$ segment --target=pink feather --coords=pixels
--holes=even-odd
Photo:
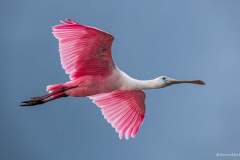
[[[66,20],[62,22],[61,20],[62,24],[57,25],[52,28],[54,36],[59,40],[59,47],[61,63],[66,73],[70,74],[70,78],[73,80],[85,75],[100,75],[104,76],[110,74],[114,66],[111,53],[111,47],[113,39],[112,35],[95,28],[87,26],[82,25],[72,20]],[[98,52],[103,51],[105,52]]]
[[[131,135],[131,137],[135,137],[142,123],[144,118],[145,109],[144,98],[145,100],[145,95],[143,91],[137,90],[128,91],[122,90],[118,90],[108,93],[104,93],[92,96],[89,96],[90,100],[91,98],[95,104],[100,108],[102,108],[101,110],[104,116],[107,120],[115,129],[119,134],[119,135],[120,140],[124,135],[127,140]],[[113,102],[117,102],[118,103],[113,103]],[[109,110],[107,109],[110,108]]]

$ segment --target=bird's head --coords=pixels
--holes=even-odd
[[[204,85],[205,83],[204,81],[200,80],[178,80],[171,78],[167,76],[161,76],[155,79],[156,84],[155,82],[155,84],[157,88],[161,88],[171,85],[176,84],[189,83],[193,84]]]

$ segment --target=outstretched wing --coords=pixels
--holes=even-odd
[[[68,19],[60,22],[61,24],[52,27],[52,32],[55,37],[59,40],[59,49],[61,62],[62,66],[66,73],[70,75],[70,79],[74,80],[81,76],[88,75],[101,75],[103,76],[111,73],[111,72],[114,67],[114,63],[112,59],[111,51],[111,47],[113,40],[113,36],[110,34],[93,27],[82,25],[72,20]]]
[[[88,97],[101,109],[101,110],[104,117],[115,129],[118,134],[119,134],[119,138],[125,137],[127,139],[130,137],[135,137],[144,119],[145,107],[145,102],[144,104],[145,96],[145,95],[143,91],[137,90],[127,91],[121,90],[117,90],[112,92],[100,94]]]

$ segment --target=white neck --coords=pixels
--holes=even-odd
[[[148,80],[139,80],[135,79],[135,85],[134,83],[135,89],[140,90],[150,89],[161,88],[161,86],[157,80],[156,79]]]
[[[160,88],[165,86],[165,84],[160,82],[156,79],[148,80],[139,80],[131,77],[122,71],[121,70],[122,84],[121,82],[122,89],[131,90],[142,90],[149,89]]]

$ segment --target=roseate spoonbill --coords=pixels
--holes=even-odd
[[[104,117],[115,129],[118,134],[120,139],[124,137],[127,139],[130,137],[135,137],[144,119],[145,107],[145,94],[143,90],[148,89],[156,89],[165,87],[173,84],[188,83],[203,85],[205,83],[201,80],[178,80],[165,76],[161,76],[151,80],[138,80],[131,77],[117,67],[112,58],[111,47],[114,39],[112,35],[99,29],[93,27],[82,25],[70,19],[66,19],[59,24],[60,25],[53,26],[52,31],[53,34],[59,42],[59,48],[61,63],[63,68],[70,78],[70,82],[55,84],[47,86],[47,90],[50,94],[38,97],[34,97],[27,101],[22,101],[21,106],[32,106],[45,103],[62,97],[72,96],[79,97],[88,97],[100,108]]]

